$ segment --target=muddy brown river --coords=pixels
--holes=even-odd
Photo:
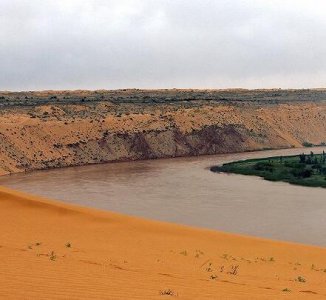
[[[153,219],[267,238],[326,246],[326,189],[296,186],[279,182],[269,182],[257,177],[238,175],[217,174],[210,171],[209,167],[231,161],[252,158],[313,152],[320,154],[326,147],[313,148],[265,151],[245,153],[169,159],[116,163],[42,171],[1,177],[0,185],[78,205],[93,207]]]

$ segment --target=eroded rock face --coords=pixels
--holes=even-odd
[[[308,91],[281,91],[251,91],[241,91],[229,93],[223,90],[224,99],[218,92],[206,91],[147,91],[127,91],[115,92],[113,99],[112,91],[100,92],[55,92],[18,94],[23,100],[17,100],[17,93],[11,94],[5,93],[1,101],[0,118],[0,175],[28,170],[81,165],[114,161],[131,160],[237,152],[270,148],[299,147],[304,143],[321,144],[326,142],[326,103],[322,100],[324,91],[310,91],[310,101]],[[32,103],[26,101],[32,97]],[[224,95],[232,97],[227,100]]]

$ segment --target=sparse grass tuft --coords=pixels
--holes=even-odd
[[[299,282],[304,283],[306,282],[306,279],[304,277],[300,276],[298,276],[295,280]]]
[[[168,289],[164,290],[160,291],[159,295],[160,294],[162,296],[174,296],[176,295],[174,291],[170,289]]]
[[[229,274],[232,275],[237,275],[238,274],[239,266],[240,265],[232,265],[231,267],[231,271],[227,273]]]
[[[49,256],[50,260],[54,261],[58,258],[57,257],[54,252],[55,251],[52,251]]]

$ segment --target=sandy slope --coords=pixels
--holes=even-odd
[[[10,106],[2,107],[0,102],[0,175],[28,170],[81,165],[114,161],[130,160],[238,152],[271,148],[281,148],[300,147],[306,142],[318,145],[326,142],[326,101],[313,101],[314,97],[310,95],[312,100],[280,102],[275,103],[275,99],[263,101],[197,101],[195,95],[188,95],[196,99],[176,104],[159,103],[151,104],[114,103],[110,101],[86,102],[72,104],[60,103],[65,99],[52,103],[28,106]],[[207,97],[212,92],[206,92],[202,94]]]
[[[111,213],[76,207],[50,201],[0,188],[0,299],[7,299],[326,299],[326,249],[301,245],[264,240],[144,220]],[[169,290],[173,291],[174,296],[159,294]],[[306,282],[295,281],[300,275]],[[71,243],[71,247],[67,247],[66,243]],[[281,291],[287,287],[290,291]]]

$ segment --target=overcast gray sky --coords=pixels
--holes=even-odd
[[[277,87],[288,88],[326,87],[326,0],[145,0],[0,0],[0,90],[81,89],[109,89],[135,87],[140,88],[223,88],[230,87],[265,88]]]

